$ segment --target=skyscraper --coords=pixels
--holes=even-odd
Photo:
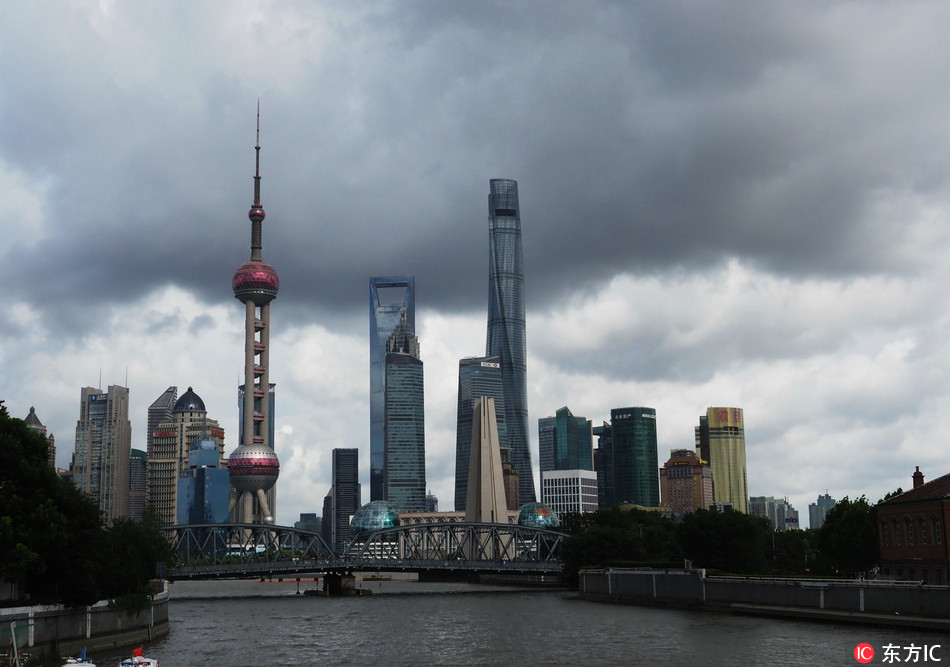
[[[597,437],[598,444],[594,454],[594,464],[597,477],[598,495],[598,506],[602,509],[609,508],[616,504],[614,497],[614,482],[613,459],[612,430],[610,422],[603,422],[601,426],[593,427],[593,435]]]
[[[154,508],[162,525],[174,525],[180,517],[178,495],[179,479],[189,466],[190,450],[194,442],[206,439],[215,442],[219,458],[218,465],[223,467],[225,463],[224,450],[225,432],[217,421],[208,417],[204,402],[191,386],[176,400],[169,417],[159,423],[151,434],[148,461],[149,480],[148,487],[149,504]],[[150,417],[162,411],[156,407],[154,412],[150,409]],[[169,393],[167,389],[159,401]]]
[[[85,387],[81,390],[80,418],[77,422],[74,459],[74,483],[96,501],[107,523],[128,516],[131,437],[131,424],[128,417],[129,401],[129,389],[111,384],[106,393],[97,388]]]
[[[575,417],[566,406],[557,410],[555,417],[539,418],[539,455],[541,472],[560,470],[593,470],[592,422],[583,417]]]
[[[700,425],[694,428],[696,445],[701,457],[709,462],[712,472],[715,502],[731,504],[734,510],[749,514],[744,433],[743,409],[733,407],[708,407],[705,415],[700,417]]]
[[[387,342],[403,316],[410,329],[415,332],[414,276],[390,276],[386,277],[373,277],[369,279],[370,396],[370,500],[384,500],[383,474],[385,450],[384,436],[385,422],[385,385],[386,373],[385,366]]]
[[[837,504],[836,500],[827,493],[817,497],[816,503],[809,504],[809,527],[815,529],[822,528],[825,518],[828,512]]]
[[[244,522],[274,523],[274,518],[265,493],[275,485],[279,475],[279,461],[269,437],[270,389],[269,374],[270,302],[277,297],[280,282],[276,271],[262,260],[262,223],[266,216],[260,200],[260,144],[259,140],[260,116],[258,111],[255,153],[254,198],[248,214],[251,224],[251,259],[236,270],[232,282],[234,297],[245,305],[244,387],[240,446],[231,453],[228,463],[231,483],[237,494],[237,518]],[[253,501],[256,497],[257,503],[256,510]]]
[[[611,409],[611,422],[613,457],[614,489],[614,502],[619,503],[631,503],[648,507],[659,507],[659,480],[655,410],[646,406]]]
[[[502,441],[502,446],[508,446],[510,459],[519,475],[519,503],[535,502],[537,497],[531,462],[526,387],[526,340],[521,220],[517,181],[507,179],[491,179],[489,198],[489,296],[486,356],[499,356],[502,378],[507,442]]]
[[[403,312],[400,321],[387,342],[385,362],[383,495],[385,500],[393,502],[403,511],[424,511],[426,506],[424,390],[423,363],[420,359],[419,343]]]
[[[330,529],[330,544],[339,554],[351,539],[350,519],[361,505],[361,486],[358,481],[358,448],[334,448],[332,452],[332,481],[330,511],[331,522]],[[324,522],[327,520],[325,503]]]
[[[459,374],[457,415],[455,498],[455,511],[465,511],[466,506],[474,405],[477,397],[488,397],[494,399],[497,430],[502,447],[507,443],[503,392],[500,361],[496,355],[492,357],[469,357],[459,361]]]
[[[40,434],[46,439],[48,448],[48,461],[50,466],[54,469],[56,468],[56,456],[55,439],[53,435],[47,433],[47,428],[40,420],[36,414],[34,407],[31,407],[29,413],[24,421],[29,428]]]
[[[138,523],[142,522],[148,498],[147,494],[148,488],[148,474],[147,455],[146,451],[135,449],[130,449],[130,481],[129,504],[129,517]]]
[[[210,438],[200,438],[191,442],[189,448],[187,466],[177,481],[177,525],[220,523],[227,523],[230,498],[230,483],[228,470],[222,461],[221,450],[218,442]]]
[[[686,449],[676,449],[670,451],[670,457],[660,470],[661,499],[664,506],[669,507],[674,518],[678,519],[698,509],[707,509],[714,503],[712,476],[709,465],[698,456],[694,451]]]

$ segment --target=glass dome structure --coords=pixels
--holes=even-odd
[[[537,528],[554,528],[559,526],[559,519],[556,513],[543,503],[536,502],[523,504],[519,510],[518,524],[522,526]]]
[[[352,535],[366,534],[378,530],[399,526],[398,514],[400,510],[394,503],[383,500],[377,500],[366,504],[359,508],[353,516],[350,526]]]

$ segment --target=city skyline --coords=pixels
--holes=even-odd
[[[24,418],[32,405],[56,440],[58,465],[65,467],[73,450],[77,391],[84,386],[128,385],[133,448],[145,449],[147,406],[170,385],[194,385],[227,434],[226,454],[236,447],[243,317],[226,284],[247,251],[245,212],[255,100],[261,99],[268,224],[266,257],[280,270],[281,290],[271,341],[272,378],[278,385],[275,444],[281,461],[278,522],[291,525],[301,512],[320,512],[319,491],[328,487],[332,448],[360,448],[362,482],[369,489],[366,277],[413,273],[419,290],[415,329],[425,352],[427,484],[448,508],[453,498],[458,360],[484,350],[487,258],[485,182],[499,175],[518,180],[523,214],[529,425],[565,405],[599,425],[615,406],[646,405],[656,408],[658,451],[692,447],[696,416],[713,404],[744,408],[749,495],[785,495],[801,511],[820,493],[876,500],[906,482],[917,465],[932,479],[948,472],[938,454],[950,395],[950,330],[946,327],[950,196],[950,136],[943,127],[950,100],[943,84],[950,51],[938,28],[950,13],[942,4],[733,5],[520,3],[498,13],[472,3],[340,6],[276,5],[237,15],[227,2],[171,7],[81,0],[45,13],[14,3],[1,26],[4,136],[0,141],[0,175],[13,217],[1,253],[6,294],[0,396],[12,415]]]

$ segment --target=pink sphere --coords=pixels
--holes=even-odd
[[[251,300],[259,306],[269,302],[276,297],[279,289],[279,279],[275,270],[268,264],[258,261],[250,261],[245,263],[235,272],[232,282],[232,287],[235,297],[242,302]]]
[[[273,487],[279,477],[279,461],[275,452],[267,446],[261,445],[241,445],[229,456],[228,465],[231,485],[239,492],[246,492],[255,493],[258,489],[266,491]]]

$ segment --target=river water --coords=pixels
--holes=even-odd
[[[922,631],[881,629],[678,610],[597,603],[580,600],[575,592],[449,583],[425,583],[398,581],[363,582],[374,595],[348,598],[332,598],[298,595],[295,582],[218,581],[170,583],[170,635],[146,646],[145,655],[160,659],[163,667],[199,667],[210,664],[231,667],[338,665],[434,665],[438,664],[559,665],[858,665],[853,655],[856,644],[869,643],[877,654],[871,664],[883,664],[884,646],[900,647],[901,664],[905,664],[909,646],[942,645],[930,654],[950,664],[950,637]],[[115,665],[129,653],[93,655],[99,667]],[[312,581],[299,584],[300,590],[316,587]]]

